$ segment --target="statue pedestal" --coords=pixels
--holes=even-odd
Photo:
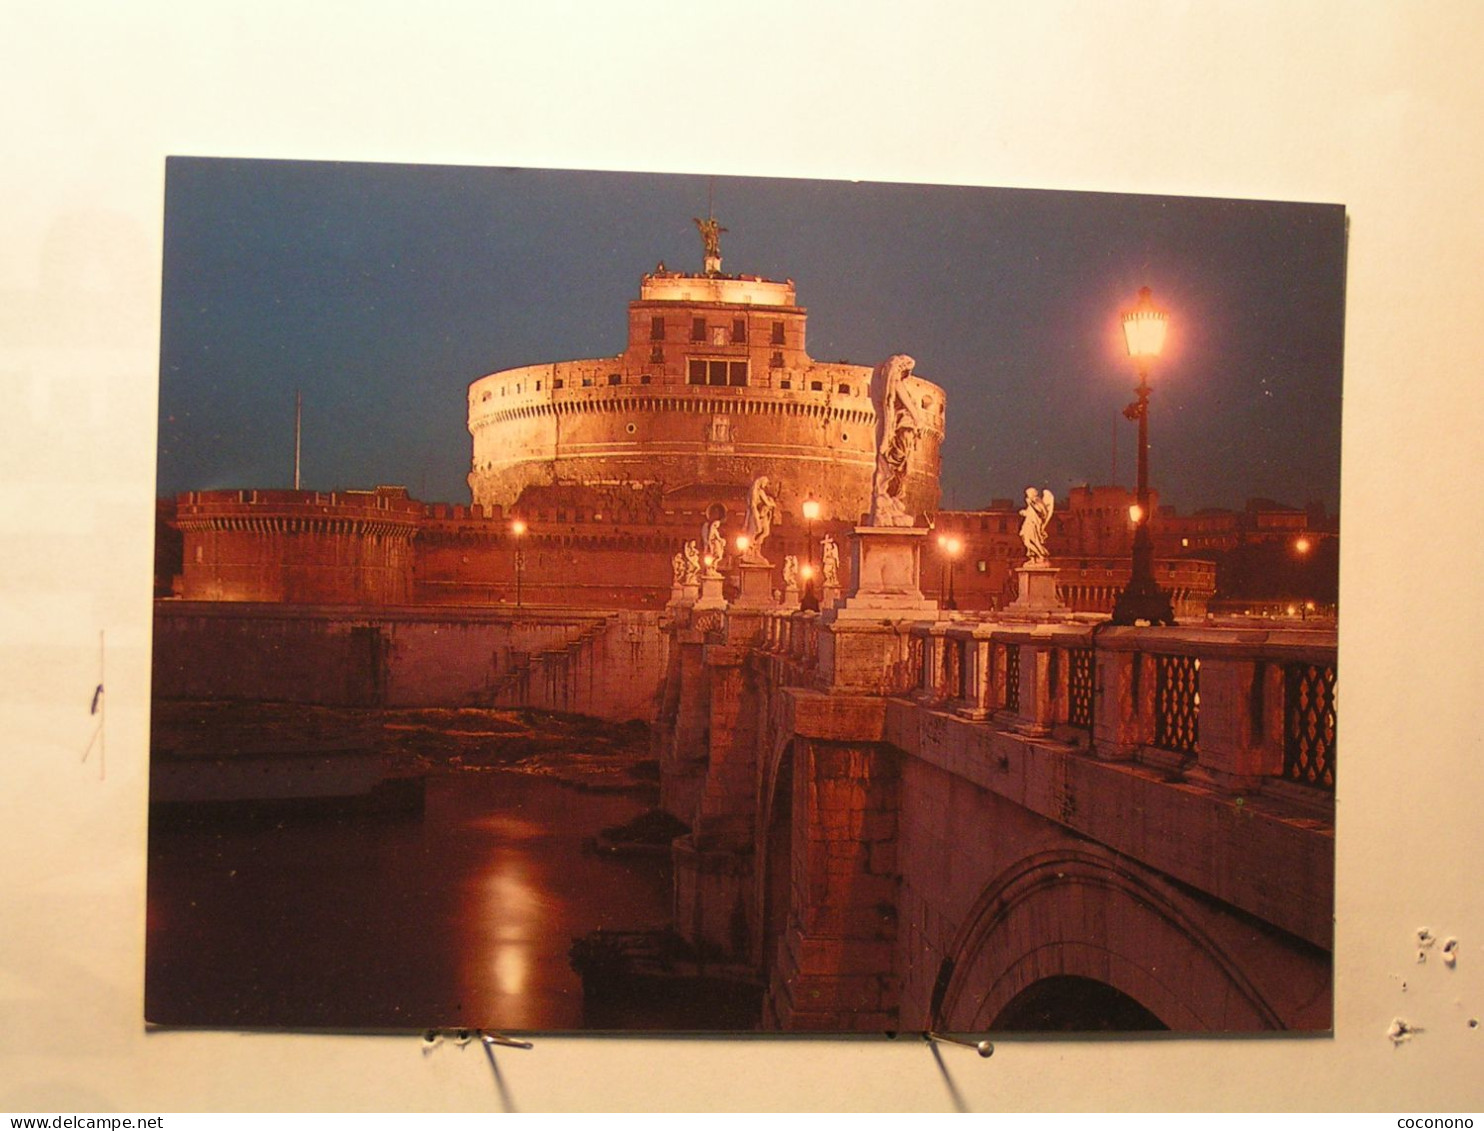
[[[703,611],[708,609],[725,608],[727,603],[723,595],[723,579],[720,574],[708,571],[702,575],[701,580],[699,597],[694,602],[694,609]]]
[[[739,586],[739,593],[733,607],[754,608],[767,608],[776,607],[772,588],[773,565],[765,560],[741,560],[737,566]]]
[[[800,608],[801,602],[799,590],[795,587],[786,587],[783,593],[781,604],[783,608],[792,609],[796,609]]]
[[[1005,611],[1008,615],[1040,619],[1069,614],[1071,610],[1057,596],[1055,583],[1059,571],[1057,567],[1043,563],[1022,565],[1016,569],[1019,587],[1019,594],[1016,600],[1006,607]]]
[[[831,610],[835,620],[867,619],[875,621],[937,615],[938,603],[923,596],[920,585],[921,550],[928,533],[925,529],[909,527],[856,527],[849,536],[853,567],[851,592]]]

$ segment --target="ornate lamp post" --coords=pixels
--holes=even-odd
[[[517,609],[522,608],[522,578],[525,563],[521,540],[527,529],[526,523],[517,517],[511,524],[511,532],[515,539],[514,564],[516,587]]]
[[[1148,410],[1150,389],[1147,378],[1150,364],[1161,353],[1168,324],[1168,314],[1154,306],[1149,287],[1140,289],[1138,305],[1121,316],[1128,353],[1135,360],[1140,381],[1135,390],[1137,399],[1124,409],[1125,417],[1139,424],[1137,498],[1131,576],[1128,584],[1115,603],[1111,622],[1116,625],[1130,625],[1143,622],[1153,625],[1175,625],[1169,594],[1159,589],[1154,576],[1154,549],[1149,524],[1150,518],[1148,468]]]
[[[944,588],[943,577],[946,572],[946,598],[943,604],[945,610],[953,611],[957,609],[954,593],[954,577],[957,559],[963,548],[962,540],[953,535],[940,535],[937,542],[944,559],[940,564],[940,594]]]
[[[819,598],[816,592],[814,578],[815,572],[812,554],[813,534],[813,526],[820,514],[820,503],[811,497],[802,504],[802,512],[806,521],[806,564],[802,572],[805,579],[805,589],[800,601],[801,610],[818,612],[819,608]]]

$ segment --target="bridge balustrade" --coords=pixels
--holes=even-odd
[[[909,627],[907,669],[914,677],[906,694],[920,704],[1003,726],[1025,735],[1055,739],[1107,760],[1136,760],[1240,789],[1281,780],[1319,791],[1333,790],[1337,761],[1336,655],[1333,633],[1237,630],[1220,628],[1115,628],[1105,623],[1021,624],[985,621],[920,622]]]
[[[900,679],[883,672],[883,693],[904,695],[925,706],[1080,748],[1103,760],[1135,760],[1238,788],[1281,781],[1310,792],[1333,791],[1337,765],[1336,651],[1333,631],[1228,629],[1223,627],[1129,628],[1085,621],[1039,624],[967,619],[918,622],[901,626]],[[834,631],[813,612],[780,610],[767,613],[759,642],[780,685],[830,689],[832,672],[820,669],[820,633]]]

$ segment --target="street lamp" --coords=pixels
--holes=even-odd
[[[1150,388],[1147,380],[1150,363],[1161,354],[1168,325],[1168,314],[1153,305],[1150,288],[1142,287],[1137,306],[1121,315],[1128,353],[1135,361],[1139,377],[1135,400],[1124,409],[1125,418],[1139,423],[1137,503],[1130,513],[1135,522],[1130,581],[1116,601],[1112,616],[1114,625],[1131,625],[1143,622],[1153,625],[1175,625],[1169,594],[1159,589],[1154,576],[1154,549],[1149,524],[1150,518],[1148,468],[1148,413]]]
[[[813,534],[813,525],[820,515],[820,503],[811,497],[802,504],[802,512],[806,521],[806,563],[802,571],[805,581],[805,589],[800,601],[801,610],[818,612],[819,608],[819,598],[815,590],[814,579],[814,566],[812,554]]]
[[[957,608],[954,592],[954,574],[956,570],[956,561],[963,548],[962,540],[953,535],[939,535],[938,544],[944,560],[940,563],[940,594],[944,589],[943,577],[946,571],[946,598],[943,604],[944,609],[954,612]]]
[[[516,587],[517,609],[522,608],[522,578],[525,562],[520,540],[527,530],[526,522],[517,518],[511,524],[511,531],[515,539],[514,564]]]
[[[959,555],[963,550],[963,542],[952,534],[948,534],[948,539],[942,547],[948,553],[948,599],[942,607],[950,611],[958,608],[960,604],[953,600],[953,574],[959,572]]]

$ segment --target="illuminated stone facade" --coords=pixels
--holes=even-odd
[[[658,270],[642,279],[639,299],[629,304],[627,347],[615,357],[539,364],[488,374],[468,388],[468,425],[474,444],[469,486],[475,505],[510,507],[531,487],[570,484],[598,487],[661,483],[666,491],[715,489],[729,495],[761,475],[769,476],[785,514],[799,519],[801,503],[812,494],[826,514],[852,523],[868,509],[876,445],[870,366],[814,362],[806,352],[806,310],[798,305],[794,284],[746,276],[690,275]],[[916,377],[909,379],[928,420],[910,460],[906,491],[907,508],[918,515],[936,510],[946,399],[940,387]]]

